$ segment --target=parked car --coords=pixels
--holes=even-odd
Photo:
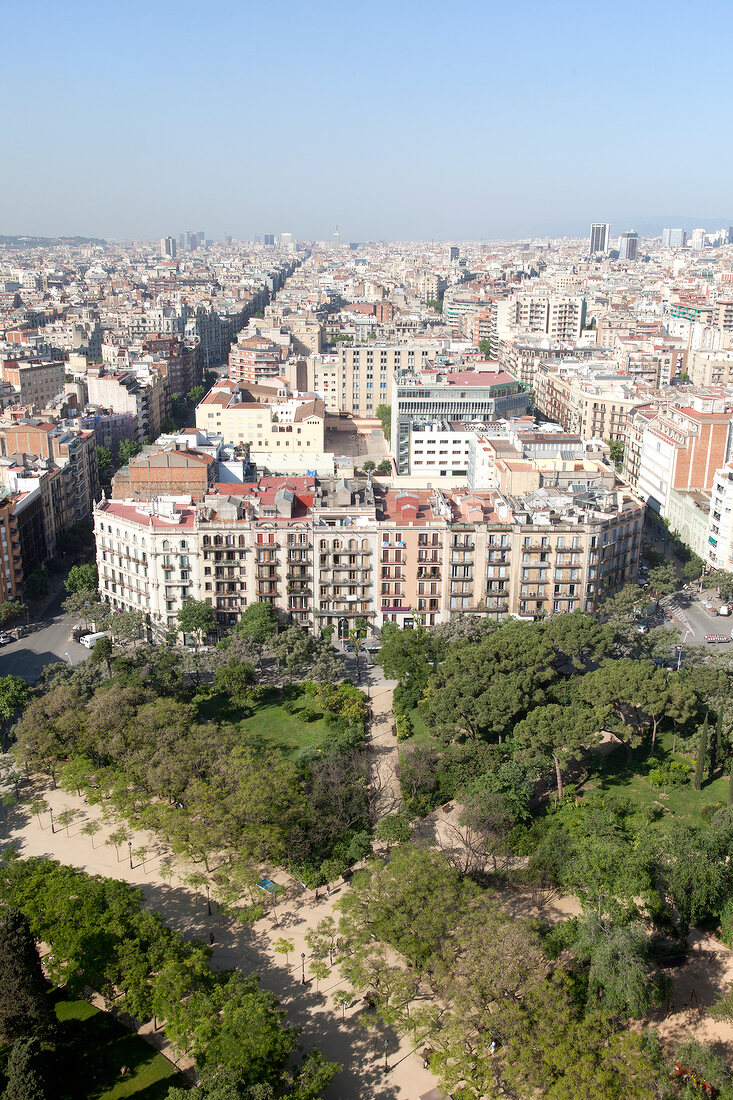
[[[9,644],[13,640],[9,635],[2,633],[4,634],[0,634],[0,646]]]
[[[344,646],[344,651],[348,653],[352,653],[356,650],[353,644],[349,642],[347,642]]]

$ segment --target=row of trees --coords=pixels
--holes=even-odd
[[[369,847],[364,739],[366,719],[365,697],[349,683],[312,682],[309,689],[315,714],[321,714],[330,732],[324,742],[289,761],[278,747],[265,747],[238,723],[263,690],[255,685],[257,675],[247,639],[236,635],[222,653],[212,689],[198,690],[183,673],[185,658],[180,651],[146,647],[111,657],[96,646],[90,661],[73,669],[60,665],[43,692],[32,698],[15,727],[15,755],[22,769],[43,773],[70,790],[85,791],[91,801],[101,802],[134,826],[145,827],[164,837],[175,852],[207,868],[220,865],[219,879],[224,885],[230,871],[234,886],[257,880],[260,860],[299,869],[302,877],[335,877]],[[287,669],[322,671],[330,661],[322,644],[295,627],[274,636],[269,643]],[[285,694],[304,690],[293,686]]]
[[[272,994],[258,988],[258,978],[231,971],[215,972],[209,964],[210,948],[200,942],[188,942],[165,926],[159,916],[142,907],[142,892],[121,882],[88,875],[46,859],[17,860],[10,849],[0,867],[0,898],[5,906],[0,921],[0,1034],[11,1041],[31,1037],[54,1041],[56,1030],[34,941],[44,941],[50,949],[44,963],[51,982],[79,995],[89,987],[102,993],[112,1011],[128,1013],[141,1022],[152,1019],[181,1053],[191,1054],[202,1079],[200,1094],[213,1100],[223,1079],[234,1095],[268,1100],[276,1095],[306,1100],[318,1097],[340,1067],[313,1051],[294,1067],[290,1064],[298,1045],[299,1030],[291,1025]]]
[[[412,1034],[446,1089],[464,1098],[508,1093],[518,1097],[545,1096],[563,1100],[585,1095],[610,1100],[621,1096],[641,1100],[679,1094],[669,1083],[669,1067],[654,1033],[628,1030],[628,1023],[664,1001],[668,984],[653,964],[655,945],[643,922],[631,914],[625,923],[609,921],[604,907],[599,914],[592,905],[568,928],[553,931],[534,921],[511,920],[491,895],[448,865],[442,856],[406,843],[356,873],[350,891],[339,902],[338,961],[352,996],[363,995],[383,1022]],[[675,1055],[702,1070],[725,1098],[733,1096],[730,1072],[708,1050],[693,1043]]]

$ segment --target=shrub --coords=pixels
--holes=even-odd
[[[671,787],[676,788],[684,786],[689,782],[690,777],[694,770],[691,764],[685,761],[670,761],[651,769],[647,777],[649,784],[655,788]]]
[[[414,732],[414,727],[409,714],[405,713],[399,714],[395,713],[395,725],[397,740],[400,741],[410,738]]]
[[[720,914],[721,932],[721,937],[728,947],[733,947],[733,898],[729,898],[726,902]]]

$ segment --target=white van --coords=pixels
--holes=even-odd
[[[92,634],[85,635],[80,638],[80,644],[91,650],[99,639],[110,637],[107,633],[103,632],[90,633]]]

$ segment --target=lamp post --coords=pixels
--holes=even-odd
[[[55,830],[53,818],[53,810],[51,807],[49,810],[50,817],[50,821],[52,834],[54,834]]]
[[[386,1037],[384,1040],[384,1073],[388,1072],[388,1040]]]
[[[681,645],[676,645],[677,657],[677,664],[676,669],[679,673],[680,668],[681,660],[683,649]]]
[[[129,863],[130,869],[133,869],[132,850],[132,841],[128,839],[128,845]]]
[[[207,907],[209,917],[212,915],[211,905],[210,898],[210,887],[207,883],[206,887]]]
[[[301,957],[302,973],[301,984],[305,984],[305,952],[301,952]]]

